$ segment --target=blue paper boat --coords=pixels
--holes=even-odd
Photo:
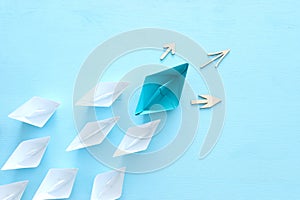
[[[185,63],[169,69],[147,76],[145,78],[139,100],[135,113],[135,115],[146,114],[164,111],[173,110],[178,106],[184,84],[189,64]]]

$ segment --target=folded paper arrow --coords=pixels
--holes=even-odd
[[[172,110],[178,106],[184,84],[184,83],[188,68],[188,63],[183,64],[173,68],[169,69],[150,75],[145,78],[139,100],[135,113],[137,115]]]

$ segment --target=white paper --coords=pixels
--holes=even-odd
[[[42,182],[35,195],[32,200],[53,199],[62,199],[69,198],[70,194],[71,194],[74,183],[77,173],[78,169],[58,169],[54,168],[49,170],[46,176]]]
[[[95,177],[91,196],[91,200],[114,200],[120,198],[122,194],[122,190],[123,186],[124,178],[125,167],[122,168],[115,171],[106,172],[106,173],[99,174]]]
[[[113,156],[114,157],[120,156],[133,153],[142,151],[147,149],[149,145],[153,135],[155,132],[160,122],[160,120],[156,120],[139,126],[134,127],[130,127],[127,131],[126,134],[119,145]]]
[[[117,98],[119,97],[129,84],[130,83],[124,82],[100,82],[92,89],[84,95],[81,99],[77,101],[75,105],[80,106],[86,106],[105,107],[110,107]]]
[[[22,168],[33,168],[37,167],[40,163],[47,147],[50,137],[42,137],[44,138],[40,138],[28,140],[21,142],[9,158],[4,165],[1,170],[21,169]]]
[[[91,122],[87,123],[84,127],[71,143],[66,150],[67,151],[71,151],[96,145],[100,144],[105,138],[109,133],[119,119],[119,117],[113,117],[115,118],[111,118],[99,121]]]
[[[34,126],[41,127],[43,127],[50,118],[54,113],[57,108],[60,104],[56,102],[50,100],[35,96],[8,115],[8,117],[30,124]]]
[[[1,185],[0,188],[0,199],[3,200],[19,200],[21,199],[24,192],[26,188],[29,181],[27,180],[25,181],[16,182],[9,184],[5,185]]]

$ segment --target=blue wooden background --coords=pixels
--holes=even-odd
[[[204,137],[205,131],[198,134],[193,144],[182,158],[169,167],[152,173],[142,174],[126,174],[122,199],[138,200],[167,199],[205,200],[244,199],[250,200],[255,199],[300,199],[300,130],[299,125],[300,97],[299,86],[300,78],[299,55],[300,16],[299,12],[300,0],[253,0],[249,1],[235,0],[189,0],[175,1],[165,0],[141,1],[111,1],[107,0],[65,1],[50,0],[42,1],[0,0],[0,86],[1,90],[0,109],[0,165],[3,165],[14,149],[22,140],[51,135],[51,140],[42,163],[38,168],[8,171],[0,171],[0,184],[29,179],[30,181],[23,199],[31,199],[49,168],[56,167],[79,167],[79,172],[70,199],[76,200],[89,199],[93,180],[96,174],[109,170],[97,161],[84,150],[68,154],[65,149],[76,133],[74,125],[72,107],[72,96],[74,84],[81,65],[95,47],[112,36],[125,31],[146,27],[164,28],[174,30],[188,36],[197,42],[209,52],[231,48],[231,53],[220,65],[219,70],[226,90],[227,106],[226,120],[222,136],[213,152],[205,160],[198,160],[198,153]],[[61,105],[51,120],[41,129],[24,124],[8,118],[8,114],[25,101],[36,95],[59,101]]]

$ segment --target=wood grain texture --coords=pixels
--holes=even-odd
[[[75,200],[89,199],[94,176],[109,169],[97,161],[84,150],[66,154],[65,149],[76,134],[72,114],[72,96],[74,83],[81,65],[92,50],[98,45],[112,36],[125,31],[146,27],[155,27],[175,30],[192,38],[209,52],[231,48],[231,52],[224,60],[218,69],[222,77],[227,97],[226,120],[222,136],[213,152],[205,160],[198,160],[198,153],[207,129],[210,115],[209,111],[200,112],[199,132],[193,144],[182,158],[169,167],[153,173],[136,175],[128,173],[125,178],[123,195],[121,199],[138,200],[166,199],[205,200],[299,199],[300,169],[299,149],[300,139],[299,116],[300,106],[299,102],[300,62],[299,50],[300,20],[300,1],[292,0],[255,0],[249,1],[231,0],[217,1],[190,0],[176,1],[167,0],[137,1],[98,1],[94,0],[80,1],[42,1],[0,0],[0,78],[1,82],[0,131],[0,165],[3,165],[16,146],[23,140],[51,135],[51,139],[44,158],[38,168],[30,170],[0,171],[0,184],[30,179],[29,185],[24,194],[24,200],[31,199],[49,168],[56,167],[79,167],[79,173],[70,199]],[[61,106],[44,128],[40,129],[9,119],[7,115],[35,94],[61,102]]]

